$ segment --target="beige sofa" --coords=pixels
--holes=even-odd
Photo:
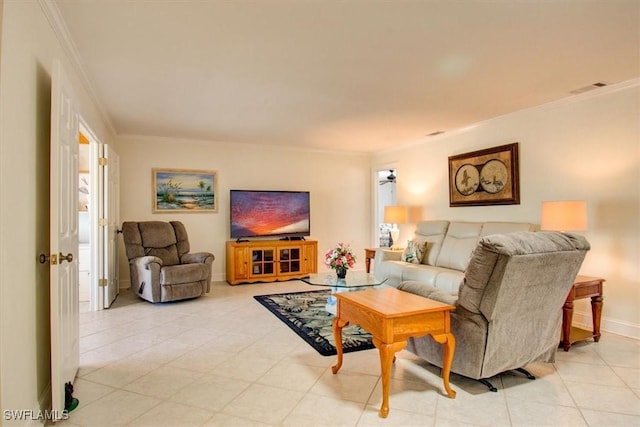
[[[432,286],[444,292],[456,293],[464,277],[464,272],[469,262],[472,252],[481,238],[490,235],[511,233],[521,231],[534,231],[534,224],[511,222],[476,222],[446,221],[439,221],[422,221],[417,223],[413,240],[420,242],[427,242],[426,252],[420,263],[412,263],[401,261],[403,251],[393,251],[386,249],[377,249],[374,261],[374,275],[378,280],[386,279],[386,284],[396,287],[403,281],[414,281]]]

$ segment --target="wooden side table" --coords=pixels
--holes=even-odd
[[[372,334],[374,346],[378,347],[381,365],[382,393],[382,402],[379,412],[380,417],[387,418],[389,410],[389,394],[391,371],[396,352],[401,350],[406,346],[408,337],[429,335],[444,347],[442,377],[446,394],[451,398],[455,398],[456,392],[450,387],[449,380],[450,372],[455,350],[455,338],[450,329],[450,311],[456,307],[392,288],[385,288],[335,294],[338,300],[337,314],[333,322],[333,329],[337,355],[336,365],[332,366],[332,371],[335,375],[342,366],[343,353],[341,332],[343,327],[350,323],[359,325]]]
[[[572,344],[576,342],[593,338],[596,343],[600,338],[600,326],[603,296],[603,284],[605,280],[597,277],[583,276],[576,276],[574,284],[569,293],[563,306],[563,317],[561,346],[568,352]],[[582,299],[591,297],[591,302],[593,326],[592,331],[585,330],[577,327],[572,326],[573,307],[574,307],[573,301],[577,299]]]
[[[371,260],[375,258],[376,249],[372,248],[365,248],[365,254],[366,272],[370,274]]]

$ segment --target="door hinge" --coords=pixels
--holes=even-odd
[[[107,226],[108,224],[107,219],[105,218],[99,218],[98,223],[99,226]]]
[[[101,287],[106,287],[107,285],[107,279],[103,278],[102,278],[98,280],[98,286]]]
[[[98,160],[99,167],[100,166],[107,166],[108,162],[108,159],[105,157],[100,157]]]

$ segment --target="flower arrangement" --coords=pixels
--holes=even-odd
[[[328,251],[325,255],[325,264],[331,268],[336,270],[339,278],[344,278],[348,269],[354,267],[356,260],[356,258],[349,246],[343,243],[339,243],[336,247]]]

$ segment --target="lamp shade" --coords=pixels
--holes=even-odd
[[[583,231],[587,230],[587,207],[585,201],[543,201],[541,209],[541,230],[554,231]]]
[[[407,211],[406,207],[402,206],[384,206],[384,223],[391,224],[403,224],[407,222]]]

